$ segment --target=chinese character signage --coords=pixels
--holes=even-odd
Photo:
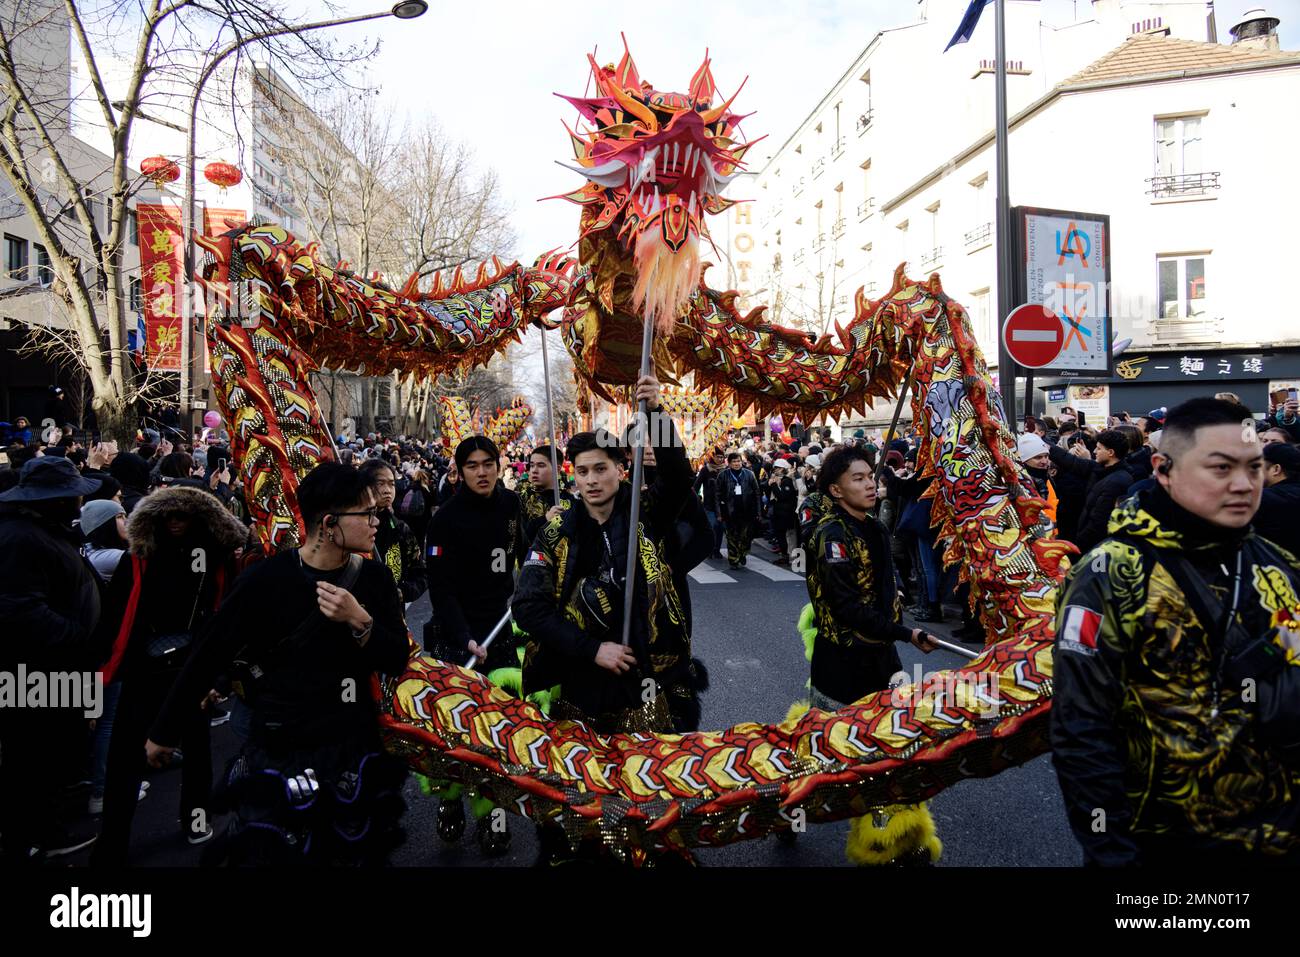
[[[1021,265],[1016,274],[1018,303],[1042,305],[1052,311],[1061,323],[1060,351],[1048,365],[1038,368],[1036,373],[1081,376],[1109,376],[1112,369],[1110,300],[1109,216],[1104,215],[1024,207],[1014,209]]]
[[[137,207],[141,257],[141,275],[145,328],[145,362],[154,371],[181,371],[181,341],[180,296],[184,294],[182,255],[182,231],[179,207],[140,203]]]

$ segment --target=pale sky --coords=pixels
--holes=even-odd
[[[513,206],[518,243],[511,256],[527,262],[549,248],[567,246],[575,240],[579,207],[560,200],[538,203],[538,198],[576,189],[581,177],[556,165],[555,160],[573,161],[561,120],[573,122],[577,111],[552,93],[583,94],[589,72],[586,56],[595,45],[600,64],[621,57],[623,30],[642,76],[664,90],[684,90],[709,46],[715,78],[727,96],[750,77],[735,107],[740,113],[757,111],[741,128],[752,139],[768,133],[773,152],[880,28],[910,21],[916,17],[917,0],[819,0],[809,3],[659,1],[640,3],[604,3],[432,0],[430,12],[413,22],[377,21],[364,32],[383,44],[370,69],[371,81],[382,87],[381,98],[403,116],[435,116],[447,133],[471,144],[480,162],[497,169],[507,205]],[[345,11],[359,12],[381,7],[387,0],[346,0]],[[751,156],[761,165],[764,143]]]
[[[383,20],[338,30],[341,39],[378,38],[383,46],[368,68],[371,82],[382,88],[381,99],[403,117],[435,116],[449,134],[472,145],[480,162],[498,170],[506,204],[513,208],[518,243],[500,255],[530,261],[543,251],[574,242],[579,208],[560,199],[538,203],[539,198],[577,188],[581,177],[554,164],[573,160],[561,119],[572,123],[577,112],[551,93],[583,94],[589,72],[586,55],[596,45],[598,63],[616,61],[623,51],[619,33],[624,31],[642,77],[664,90],[684,90],[708,46],[718,87],[727,95],[749,76],[735,107],[739,113],[755,112],[741,127],[748,138],[769,137],[751,153],[751,169],[759,169],[880,30],[916,21],[924,4],[932,20],[950,20],[955,31],[967,0],[807,0],[793,3],[768,0],[651,0],[605,3],[523,0],[431,0],[429,12],[416,21]],[[1275,0],[1265,5],[1280,19],[1283,48],[1300,48],[1300,0]],[[1089,0],[1043,0],[1044,19],[1063,24],[1089,10]],[[1241,0],[1218,0],[1216,7],[1221,42],[1242,11],[1260,4]],[[344,0],[334,8],[348,14],[382,9],[390,0]],[[332,15],[323,2],[301,0],[304,21]],[[981,21],[979,39],[992,31]]]

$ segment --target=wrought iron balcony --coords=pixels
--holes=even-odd
[[[846,230],[846,220],[842,217],[834,222],[831,232],[833,238],[839,238],[843,236]]]
[[[929,271],[937,267],[942,258],[942,247],[935,247],[921,256],[920,263],[920,267],[922,271]]]
[[[1205,195],[1210,189],[1220,189],[1219,177],[1220,172],[1208,172],[1155,176],[1146,180],[1150,187],[1147,192],[1157,198]]]
[[[857,206],[857,212],[860,221],[868,218],[874,214],[876,207],[876,202],[875,197],[869,197]]]
[[[855,124],[856,132],[861,135],[872,125],[873,119],[873,110],[869,109],[859,116]]]
[[[992,239],[992,222],[987,222],[973,230],[964,234],[964,245],[969,251],[991,243]]]
[[[839,136],[832,147],[831,152],[832,158],[837,158],[843,153],[845,146],[845,137]]]
[[[813,178],[817,178],[823,173],[825,165],[825,158],[823,157],[815,161],[812,166],[812,174]]]
[[[792,258],[795,265],[799,265],[803,263],[806,257],[806,253],[804,249],[801,248],[795,252]]]
[[[814,251],[819,251],[825,246],[826,238],[825,232],[817,234],[812,244]]]

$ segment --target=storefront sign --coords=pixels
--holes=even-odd
[[[179,207],[140,203],[136,206],[140,238],[141,280],[145,326],[145,362],[153,371],[181,371],[181,325],[179,296],[184,294],[182,278],[182,234]]]

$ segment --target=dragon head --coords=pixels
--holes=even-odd
[[[722,198],[720,192],[739,172],[745,152],[752,144],[737,140],[740,116],[729,111],[736,95],[714,106],[717,90],[707,54],[685,93],[659,91],[641,79],[625,43],[625,52],[618,66],[601,66],[589,55],[595,90],[593,96],[561,96],[577,108],[586,124],[569,130],[578,165],[562,164],[586,177],[585,185],[562,197],[583,206],[582,239],[603,236],[634,258],[636,277],[633,302],[649,318],[670,325],[698,285],[701,273],[699,241],[708,235],[703,215],[720,213],[737,201]]]

